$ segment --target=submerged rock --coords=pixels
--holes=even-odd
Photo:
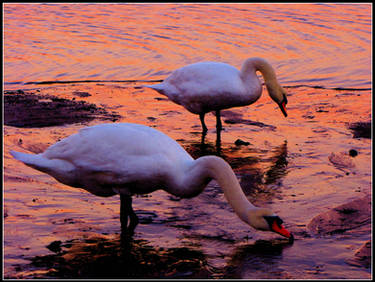
[[[347,232],[352,231],[356,229],[365,227],[371,225],[371,199],[369,195],[364,197],[339,206],[327,212],[314,217],[308,225],[308,229],[315,234],[320,235],[329,235]]]
[[[240,139],[238,139],[233,143],[236,143],[234,144],[238,146],[243,145],[247,145],[245,146],[250,145],[250,142],[244,141]]]
[[[355,165],[351,157],[348,153],[345,152],[335,153],[332,152],[328,157],[329,161],[336,167],[340,169],[350,169],[355,167]]]
[[[360,249],[356,251],[353,258],[349,259],[346,261],[347,263],[352,265],[361,267],[362,266],[368,268],[370,267],[371,263],[371,240],[370,240],[365,243],[364,243]]]
[[[352,137],[357,138],[371,138],[371,122],[369,121],[367,122],[358,122],[352,123],[349,125],[349,129],[352,130],[354,136]]]

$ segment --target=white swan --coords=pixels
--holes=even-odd
[[[151,88],[164,95],[177,104],[181,105],[191,112],[200,116],[203,132],[207,133],[207,128],[204,121],[204,117],[207,112],[216,111],[216,124],[217,130],[221,130],[222,126],[220,116],[220,110],[235,107],[250,105],[260,98],[262,91],[262,85],[256,73],[259,70],[263,76],[266,87],[270,96],[279,106],[285,117],[287,116],[286,108],[287,100],[287,95],[284,89],[280,85],[277,80],[275,72],[271,65],[264,59],[255,57],[247,59],[243,64],[241,71],[230,65],[224,63],[214,62],[201,62],[188,65],[174,71],[161,83],[153,85],[142,85],[145,87]]]
[[[96,195],[105,197],[120,194],[121,199],[120,218],[123,229],[134,229],[138,221],[131,205],[131,195],[136,194],[144,194],[160,189],[179,197],[188,198],[198,195],[212,179],[216,180],[223,190],[226,198],[238,216],[244,221],[256,229],[274,231],[293,240],[293,236],[281,225],[282,220],[269,209],[256,207],[247,200],[230,165],[221,158],[216,156],[204,156],[195,160],[174,140],[157,130],[143,125],[127,123],[113,123],[92,126],[82,129],[78,132],[52,145],[41,154],[29,154],[11,151],[12,156],[29,166],[46,173],[52,176],[60,182],[70,186],[82,188]],[[131,219],[128,227],[128,217]]]

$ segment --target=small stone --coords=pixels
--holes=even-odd
[[[245,146],[250,145],[250,142],[244,141],[240,139],[238,139],[233,143],[236,143],[234,144],[238,146],[243,145],[247,145]]]
[[[56,253],[60,252],[61,250],[61,246],[62,242],[60,241],[54,241],[48,245],[47,248],[52,251]]]
[[[358,151],[354,149],[350,149],[352,150],[349,150],[349,155],[352,157],[354,157],[358,155]]]

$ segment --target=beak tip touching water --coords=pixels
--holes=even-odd
[[[293,234],[286,229],[283,225],[279,224],[275,221],[274,220],[274,224],[273,222],[271,230],[289,239],[289,243],[292,244],[294,242],[294,238]]]
[[[287,117],[288,115],[286,111],[286,104],[283,100],[283,102],[279,104],[279,106],[284,116]]]
[[[294,237],[292,233],[290,233],[289,242],[291,244],[295,243],[294,242]]]

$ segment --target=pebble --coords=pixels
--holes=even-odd
[[[358,155],[358,154],[357,150],[353,149],[352,149],[350,150],[349,151],[349,155],[352,157],[354,157]]]
[[[234,144],[238,146],[243,145],[247,145],[245,146],[250,145],[250,142],[244,141],[240,139],[238,139],[233,143],[236,143]]]

